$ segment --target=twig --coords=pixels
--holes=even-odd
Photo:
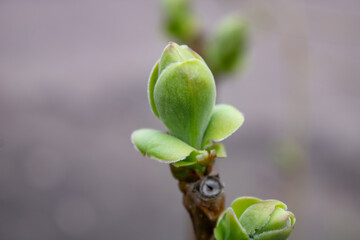
[[[216,224],[217,220],[220,215],[224,210],[225,200],[224,187],[218,175],[213,174],[204,177],[193,183],[186,183],[183,193],[184,193],[183,204],[189,213],[192,220],[193,225],[196,237],[197,240],[210,240],[215,239],[213,235],[213,230]]]

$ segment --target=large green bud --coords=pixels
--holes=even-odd
[[[218,220],[214,233],[217,240],[249,240],[253,239],[262,240],[284,240],[288,238],[294,227],[295,221],[295,216],[289,211],[287,211],[287,207],[284,203],[277,200],[263,200],[251,197],[242,197],[237,199],[232,203],[231,207],[226,210]]]
[[[196,149],[201,149],[202,139],[209,122],[215,103],[216,92],[214,79],[212,74],[208,67],[201,57],[185,45],[180,46],[175,43],[169,43],[165,48],[160,59],[156,64],[150,76],[148,87],[149,102],[155,115],[161,119],[168,129],[171,135],[183,141]]]
[[[244,123],[244,116],[233,106],[226,104],[219,104],[215,106],[215,97],[216,93],[214,77],[203,59],[196,53],[184,45],[180,46],[175,43],[170,43],[165,48],[160,59],[155,65],[150,75],[148,86],[149,101],[153,112],[168,128],[169,134],[157,130],[145,128],[136,130],[132,133],[131,140],[137,150],[143,154],[164,163],[170,163],[180,171],[173,171],[174,177],[179,178],[187,177],[182,167],[187,166],[188,171],[204,172],[208,166],[212,164],[215,157],[227,157],[224,145],[219,142],[227,138],[239,128]]]

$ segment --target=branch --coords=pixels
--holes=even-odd
[[[183,192],[184,193],[183,204],[189,213],[191,217],[196,237],[197,240],[208,240],[215,239],[213,236],[213,230],[216,224],[217,220],[220,215],[224,210],[225,198],[224,187],[218,175],[209,175],[204,177],[193,183],[187,183]]]

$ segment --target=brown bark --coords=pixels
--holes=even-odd
[[[215,239],[213,235],[213,230],[216,224],[217,220],[220,215],[224,210],[225,200],[224,188],[222,184],[218,175],[209,175],[202,178],[195,182],[191,183],[186,183],[183,192],[184,194],[183,203],[185,207],[189,213],[192,220],[193,225],[196,237],[197,240],[210,240]]]

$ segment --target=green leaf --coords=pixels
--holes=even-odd
[[[193,59],[197,59],[203,62],[205,61],[195,52],[191,50],[188,46],[184,45],[180,46],[174,42],[170,42],[165,48],[162,55],[160,60],[156,62],[151,72],[148,83],[148,96],[150,105],[153,112],[155,116],[159,117],[158,111],[157,111],[154,99],[154,91],[156,83],[162,71],[171,64],[176,63],[182,62]]]
[[[235,213],[238,219],[244,213],[246,209],[250,207],[252,205],[261,201],[261,199],[253,197],[239,197],[232,202],[231,206]]]
[[[276,207],[271,216],[269,220],[265,226],[260,229],[259,229],[258,233],[261,233],[269,231],[278,230],[286,228],[291,226],[292,220],[291,220],[289,212],[281,208]]]
[[[220,217],[214,230],[214,234],[216,239],[219,240],[249,240],[248,234],[246,232],[239,222],[233,210],[234,209],[228,208]]]
[[[271,231],[267,232],[257,235],[255,235],[253,239],[256,240],[286,240],[290,235],[294,227],[295,226],[291,226],[291,227],[279,230]]]
[[[159,114],[158,114],[154,100],[154,91],[155,85],[158,79],[159,71],[159,61],[157,61],[152,70],[148,83],[148,95],[149,101],[152,111],[153,112],[155,116],[159,118]]]
[[[295,224],[296,220],[295,216],[292,212],[288,211],[287,212],[289,213],[291,221],[291,225],[293,226]]]
[[[253,235],[254,234],[256,230],[260,229],[269,221],[270,217],[271,213],[272,214],[276,207],[287,209],[286,205],[283,203],[277,200],[265,200],[254,204],[247,208],[244,212],[240,217],[239,220],[241,224],[246,230],[246,231],[249,235]]]
[[[220,158],[224,158],[228,156],[227,155],[225,147],[222,143],[217,143],[213,145],[209,148],[210,152],[211,150],[215,150],[216,154],[216,157]]]
[[[215,106],[208,126],[204,135],[202,143],[202,148],[205,148],[209,146],[214,142],[218,142],[228,137],[238,129],[242,125],[244,121],[244,117],[242,113],[240,113],[237,109],[230,105],[225,104],[221,104]]]
[[[164,70],[169,66],[174,63],[179,63],[194,59],[202,60],[203,61],[201,57],[193,51],[186,45],[182,45],[180,46],[174,42],[170,42],[165,48],[159,61],[159,73],[161,74],[163,70]]]
[[[134,131],[131,137],[133,143],[136,149],[144,155],[148,155],[150,158],[158,160],[167,163],[171,163],[179,161],[184,159],[192,153],[192,152],[197,150],[173,136],[167,134],[157,130],[149,129],[141,129]]]
[[[197,163],[199,155],[201,158],[205,158],[209,155],[207,151],[193,151],[190,155],[183,160],[176,162],[175,162],[172,164],[176,167],[180,167],[189,166]]]
[[[160,118],[166,126],[172,135],[178,138],[196,149],[201,149],[201,144],[202,138],[210,119],[215,102],[215,94],[216,96],[215,83],[212,74],[206,64],[200,60],[194,59],[179,63],[174,63],[168,66],[160,75],[154,89],[154,99]]]

